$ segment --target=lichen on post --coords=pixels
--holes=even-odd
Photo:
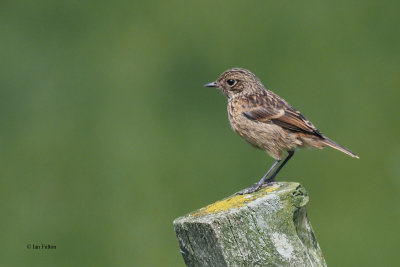
[[[298,183],[291,183],[279,182],[263,188],[253,194],[234,195],[179,218],[174,221],[174,225],[182,255],[187,266],[327,266],[307,216],[306,205],[309,199],[306,190]]]

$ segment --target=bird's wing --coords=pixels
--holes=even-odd
[[[280,101],[276,101],[272,102],[264,102],[260,105],[256,105],[252,107],[249,106],[249,110],[243,112],[243,115],[247,118],[251,120],[260,122],[265,123],[273,123],[280,126],[285,129],[293,131],[298,132],[314,135],[319,137],[323,137],[322,135],[311,122],[306,119],[301,113],[290,106],[286,102]]]

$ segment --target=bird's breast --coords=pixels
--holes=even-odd
[[[260,149],[265,150],[276,159],[281,157],[283,150],[291,150],[293,146],[295,146],[298,141],[294,139],[295,137],[281,127],[269,121],[259,122],[250,120],[242,114],[246,109],[239,103],[231,102],[228,106],[228,114],[231,127],[237,133],[245,140],[252,145]]]

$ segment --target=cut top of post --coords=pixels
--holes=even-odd
[[[263,188],[251,194],[234,195],[176,219],[174,225],[183,257],[187,266],[327,266],[308,219],[305,206],[309,199],[306,190],[298,183],[279,182]]]

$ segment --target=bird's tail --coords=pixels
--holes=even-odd
[[[359,157],[359,156],[355,154],[348,149],[340,145],[333,141],[328,138],[324,137],[325,138],[321,140],[324,144],[340,151],[350,156],[358,159]]]

